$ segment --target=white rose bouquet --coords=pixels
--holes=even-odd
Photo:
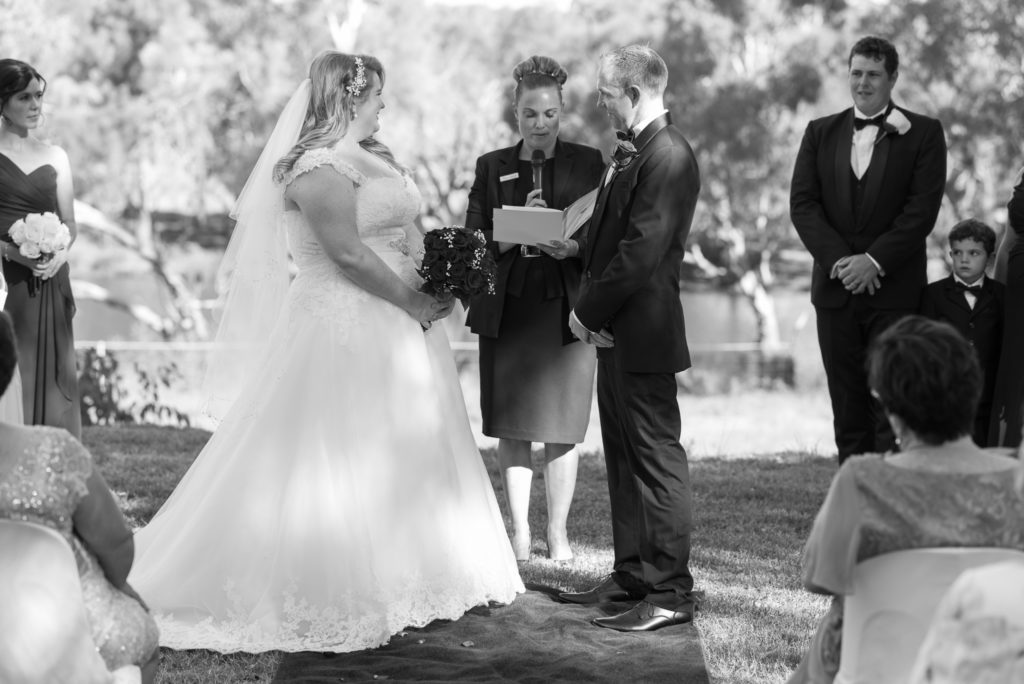
[[[53,258],[56,253],[67,249],[71,241],[71,236],[68,227],[52,212],[37,214],[29,214],[12,224],[9,231],[9,235],[14,244],[18,246],[21,255],[30,259],[38,259],[42,264]]]

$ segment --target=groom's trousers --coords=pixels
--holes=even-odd
[[[616,366],[612,349],[598,351],[597,393],[610,496],[614,550],[614,578],[625,589],[645,594],[647,602],[674,611],[692,602],[693,579],[688,567],[692,521],[692,496],[686,452],[679,441],[681,426],[675,375],[671,373],[625,373]]]

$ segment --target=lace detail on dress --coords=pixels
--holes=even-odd
[[[415,271],[415,264],[410,256],[405,227],[413,222],[418,214],[421,196],[408,175],[391,173],[381,176],[368,177],[338,157],[338,152],[329,148],[320,148],[306,152],[297,162],[291,173],[297,175],[327,163],[356,184],[354,223],[360,238],[371,249],[411,287],[418,287],[421,281]],[[301,213],[293,210],[285,213],[285,222],[289,247],[299,272],[290,289],[288,300],[288,318],[290,326],[294,326],[297,320],[309,315],[332,322],[334,330],[342,336],[336,342],[344,344],[346,331],[359,323],[361,309],[376,297],[349,280],[342,270],[325,252]]]
[[[270,650],[295,651],[352,652],[386,645],[393,635],[406,628],[421,628],[435,620],[456,620],[476,606],[497,603],[507,604],[515,598],[517,581],[509,581],[506,587],[496,588],[499,583],[492,579],[484,581],[468,572],[464,576],[436,577],[428,580],[421,573],[407,578],[402,588],[388,587],[375,594],[366,590],[334,595],[328,606],[312,602],[303,595],[303,589],[293,581],[276,600],[281,603],[278,611],[261,619],[254,618],[254,605],[232,580],[223,584],[227,619],[205,618],[197,622],[183,622],[166,613],[155,612],[155,620],[159,626],[162,645],[176,649],[208,649],[226,652],[236,651],[257,652]]]
[[[338,158],[337,154],[332,148],[322,147],[306,151],[298,158],[292,168],[284,176],[282,183],[286,188],[298,177],[303,174],[325,165],[331,166],[340,174],[351,180],[357,188],[366,181],[366,176],[349,163]]]

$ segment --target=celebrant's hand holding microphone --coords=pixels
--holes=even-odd
[[[548,204],[543,197],[543,172],[546,156],[544,149],[533,149],[531,156],[531,166],[533,190],[528,193],[525,204],[526,207],[532,207],[547,208]],[[520,246],[521,257],[540,257],[542,253],[538,246],[524,245]]]

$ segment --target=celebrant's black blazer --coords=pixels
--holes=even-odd
[[[517,261],[522,258],[519,249],[511,249],[500,255],[493,237],[493,211],[504,204],[511,205],[517,178],[522,141],[513,146],[493,151],[478,157],[475,178],[470,194],[465,227],[483,231],[497,263],[494,294],[472,297],[466,323],[474,333],[491,338],[498,337],[509,278]],[[605,167],[601,151],[591,147],[559,140],[554,149],[553,198],[545,198],[549,208],[564,209],[598,185]],[[578,295],[581,270],[579,257],[567,258],[557,262],[557,271],[553,270],[548,285],[549,292],[559,292],[566,302],[566,318]],[[562,339],[567,343],[574,341],[566,323]]]

